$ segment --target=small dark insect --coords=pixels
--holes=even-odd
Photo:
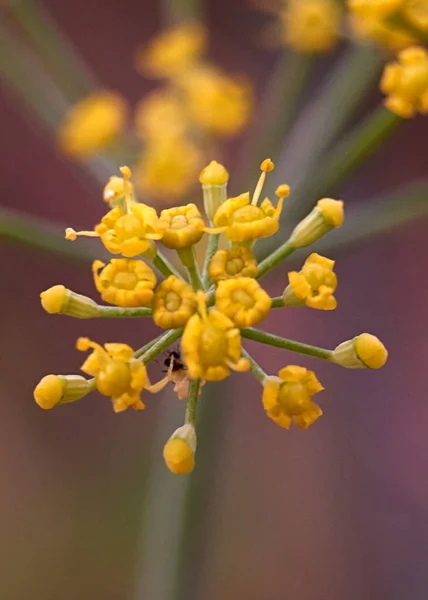
[[[177,350],[171,350],[167,352],[167,356],[164,361],[164,366],[167,368],[162,371],[165,372],[171,371],[174,373],[181,371],[186,370],[186,367],[182,360],[180,352]]]

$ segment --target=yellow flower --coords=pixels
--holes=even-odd
[[[322,415],[322,410],[312,401],[312,396],[324,389],[313,372],[299,366],[288,366],[279,371],[279,377],[267,377],[264,383],[263,405],[269,417],[282,427],[289,429],[292,423],[302,429],[306,429]]]
[[[166,140],[173,140],[178,141],[185,136],[188,121],[184,106],[180,101],[176,91],[172,88],[154,90],[145,96],[137,105],[135,115],[135,119],[137,134],[145,141],[149,144],[157,142],[159,139]]]
[[[332,361],[346,368],[363,368],[378,369],[384,366],[388,357],[388,353],[385,347],[379,339],[375,336],[367,333],[364,333],[337,346],[333,352]]]
[[[219,381],[225,379],[230,373],[230,369],[238,371],[247,371],[250,365],[247,360],[241,357],[241,339],[239,330],[228,317],[216,310],[212,310],[207,314],[204,294],[198,291],[198,302],[201,315],[196,314],[191,317],[186,325],[182,339],[182,348],[185,361],[191,379],[202,379],[210,381]]]
[[[102,218],[101,223],[95,227],[95,231],[100,237],[107,250],[113,254],[121,254],[126,257],[130,258],[147,252],[150,248],[152,240],[158,240],[162,238],[165,229],[165,225],[158,217],[155,209],[144,204],[133,202],[128,207],[128,211],[125,211],[118,206],[111,210]]]
[[[170,276],[159,285],[155,293],[153,301],[153,320],[157,326],[166,329],[183,327],[192,315],[196,312],[197,306],[196,294],[188,283],[174,276]]]
[[[386,17],[400,9],[407,0],[348,0],[349,9],[360,15],[367,16]]]
[[[100,91],[84,99],[72,107],[58,132],[58,143],[61,150],[70,156],[77,157],[93,154],[107,146],[124,128],[127,110],[126,103],[119,94],[109,91]]]
[[[143,362],[134,360],[134,351],[129,345],[118,343],[107,343],[102,346],[86,338],[79,338],[77,342],[77,349],[82,351],[93,350],[80,369],[87,374],[95,377],[96,387],[101,394],[112,398],[114,412],[121,412],[131,407],[135,410],[142,410],[146,407],[141,400],[140,393],[148,384],[146,368]]]
[[[289,187],[285,185],[280,186],[277,190],[279,197],[276,209],[268,198],[264,199],[260,206],[257,205],[267,173],[275,167],[268,158],[261,165],[262,172],[251,201],[249,193],[244,193],[237,197],[226,200],[217,210],[214,217],[215,229],[205,228],[208,233],[224,233],[231,242],[241,242],[251,241],[255,239],[268,237],[276,233],[279,228],[279,220],[282,209],[283,199],[289,194]]]
[[[34,399],[39,406],[44,409],[51,409],[60,404],[73,402],[79,400],[91,391],[92,387],[89,381],[78,375],[55,375],[51,374],[43,377],[34,390]]]
[[[196,438],[195,428],[191,424],[186,424],[175,431],[165,445],[163,453],[165,462],[169,470],[175,474],[189,474],[193,469],[195,464]]]
[[[403,27],[391,23],[387,20],[377,16],[361,16],[357,14],[351,14],[349,21],[350,27],[352,32],[356,38],[364,42],[372,42],[393,51],[400,50],[407,47],[416,42],[413,36]]]
[[[386,66],[381,82],[381,89],[387,96],[384,103],[387,108],[396,114],[404,118],[414,117],[417,112],[424,114],[428,114],[428,53],[424,48],[416,47],[412,47],[404,50],[399,53],[397,62],[391,63]]]
[[[185,97],[185,102],[190,119],[198,126],[209,133],[214,135],[227,137],[235,135],[242,131],[247,124],[251,115],[253,102],[251,84],[241,79],[229,77],[216,68],[204,66],[195,68],[185,73],[179,82]]]
[[[197,175],[204,161],[203,151],[187,139],[175,140],[163,139],[149,145],[141,156],[135,171],[135,181],[141,192],[155,198],[161,198],[171,202],[180,198],[194,187]]]
[[[240,277],[224,280],[219,282],[215,292],[216,304],[217,309],[227,316],[240,328],[249,327],[255,325],[263,320],[268,314],[271,308],[271,300],[269,296],[261,287],[254,278],[247,277]]]
[[[257,261],[252,252],[247,246],[235,246],[230,249],[225,249],[217,251],[211,259],[208,268],[208,272],[211,279],[215,284],[222,280],[239,277],[256,277],[257,273]]]
[[[331,51],[339,40],[342,12],[336,0],[289,0],[280,14],[284,29],[284,42],[295,51],[302,53],[321,53]]]
[[[136,68],[142,74],[157,78],[167,78],[177,76],[183,71],[189,68],[195,61],[199,59],[206,49],[207,42],[206,31],[201,25],[194,23],[190,23],[170,28],[162,32],[152,39],[146,47],[138,51],[136,57]]]
[[[108,265],[99,260],[94,261],[92,268],[96,288],[105,302],[125,308],[130,307],[150,306],[154,293],[153,289],[156,284],[156,277],[152,269],[141,260],[123,259],[112,259]]]
[[[40,295],[42,306],[47,313],[52,314],[62,314],[78,318],[92,318],[100,316],[100,310],[98,305],[91,299],[85,296],[76,293],[66,288],[62,285],[56,285],[44,291]]]
[[[160,217],[167,225],[161,241],[164,246],[171,249],[185,248],[193,245],[199,242],[203,235],[205,225],[201,214],[195,204],[188,204],[185,206],[180,206],[162,210]]]
[[[316,206],[296,227],[293,231],[289,239],[289,244],[295,248],[303,247],[311,244],[327,233],[333,228],[341,226],[344,218],[343,205],[343,201],[325,198],[318,201]]]
[[[311,308],[326,310],[332,310],[336,308],[337,302],[333,295],[337,287],[337,279],[336,275],[333,271],[334,265],[334,261],[315,253],[309,256],[300,272],[293,271],[288,273],[290,284],[284,291],[283,297],[284,301],[284,305],[305,304]]]
[[[407,0],[403,8],[403,15],[411,25],[423,32],[428,32],[428,4],[427,0]]]

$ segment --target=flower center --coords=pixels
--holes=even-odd
[[[177,293],[173,291],[169,291],[166,295],[165,300],[165,307],[167,311],[172,312],[176,312],[180,307],[182,302],[181,297]]]
[[[138,278],[134,273],[126,272],[121,271],[115,274],[112,282],[114,287],[126,290],[134,290],[138,282]]]
[[[200,359],[202,364],[206,366],[221,365],[227,357],[228,353],[228,348],[227,339],[224,331],[208,323],[204,327],[201,334],[200,343]]]
[[[233,217],[233,221],[240,223],[245,223],[263,219],[265,216],[261,208],[253,205],[249,205],[241,208],[235,211]]]
[[[240,305],[246,309],[250,309],[254,306],[256,301],[253,296],[243,289],[239,289],[232,292],[231,297],[232,302],[236,303]]]
[[[279,392],[279,403],[288,416],[295,416],[302,415],[309,407],[311,402],[311,398],[304,386],[301,383],[296,382],[292,383],[287,383],[282,385]]]
[[[245,266],[243,261],[242,258],[237,257],[231,259],[227,261],[226,265],[226,269],[225,269],[228,275],[234,276],[241,272]]]
[[[97,389],[104,395],[113,397],[118,396],[126,392],[131,382],[131,373],[128,364],[111,360],[108,364],[104,366],[96,377]]]
[[[128,214],[119,218],[115,226],[116,233],[124,239],[127,239],[135,237],[139,237],[144,235],[144,228],[139,220],[136,215],[132,214]]]
[[[176,215],[178,216],[174,216],[171,222],[170,228],[173,229],[182,229],[188,226],[188,221],[186,216],[184,215]]]

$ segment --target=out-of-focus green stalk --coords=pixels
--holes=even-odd
[[[67,40],[55,23],[50,15],[41,2],[34,0],[15,0],[9,4],[9,10],[30,40],[54,80],[70,102],[75,102],[88,93],[96,86],[95,78],[90,74],[84,61],[80,60],[73,47]]]
[[[85,263],[89,263],[98,258],[105,258],[107,254],[104,249],[99,246],[82,241],[78,243],[73,243],[64,239],[64,229],[53,225],[40,219],[9,210],[5,209],[0,209],[0,238],[13,242],[17,242],[45,252]]]
[[[252,372],[258,381],[262,384],[267,375],[266,373],[249,353],[244,349],[242,351],[243,356],[250,362]]]
[[[199,20],[200,21],[204,18],[203,9],[203,4],[202,0],[161,0],[162,20],[165,26],[178,24],[183,22]]]
[[[258,108],[255,123],[246,134],[246,138],[241,155],[231,183],[236,191],[240,193],[242,186],[246,189],[250,187],[249,178],[258,178],[257,163],[261,163],[267,156],[275,159],[292,124],[298,110],[298,104],[314,63],[312,57],[283,50],[278,58],[272,74],[267,82],[265,91],[261,104]]]

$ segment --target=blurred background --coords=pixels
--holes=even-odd
[[[83,0],[3,1],[0,9],[1,121],[1,205],[0,209],[1,321],[0,521],[1,539],[0,597],[9,600],[102,600],[290,599],[297,600],[426,599],[428,591],[427,553],[428,541],[428,384],[425,374],[428,289],[424,265],[428,250],[428,208],[427,117],[404,121],[337,190],[349,209],[346,227],[318,246],[337,262],[339,307],[331,313],[298,308],[272,312],[262,329],[329,349],[363,331],[377,334],[391,353],[382,371],[351,371],[272,348],[247,345],[269,374],[291,362],[313,368],[326,389],[318,399],[325,415],[309,431],[283,431],[263,414],[260,386],[252,376],[235,375],[224,383],[206,387],[199,407],[197,467],[189,477],[174,477],[164,466],[161,449],[171,432],[182,423],[183,405],[170,390],[148,399],[146,411],[113,414],[109,401],[96,394],[78,403],[43,412],[32,400],[33,387],[46,373],[77,373],[82,360],[74,345],[80,334],[101,341],[122,341],[138,348],[157,333],[154,324],[144,321],[82,321],[46,315],[40,307],[39,292],[58,283],[95,298],[90,263],[101,251],[99,244],[62,241],[64,226],[91,228],[104,212],[101,188],[123,163],[142,171],[139,192],[159,209],[178,201],[199,201],[198,170],[214,157],[223,161],[231,174],[230,191],[240,193],[252,187],[258,176],[258,163],[268,155],[278,164],[267,191],[284,181],[300,190],[299,199],[284,210],[285,227],[291,227],[315,203],[305,189],[325,151],[366,119],[382,100],[377,85],[386,51],[345,38],[326,54],[297,53],[282,43],[277,8],[239,0],[194,1]],[[153,141],[135,125],[135,114],[142,100],[157,90],[171,90],[171,80],[152,75],[140,55],[166,26],[191,19],[204,19],[207,41],[204,62],[242,88],[223,91],[227,98],[236,93],[239,110],[227,132],[200,123],[188,106],[191,96],[180,96],[187,129],[172,140]],[[80,156],[60,137],[72,105],[96,89],[108,90],[128,106],[124,134],[105,149]],[[287,270],[302,263],[303,254],[265,278],[265,286],[274,297],[283,291]],[[164,161],[167,146],[173,158],[187,156],[188,164],[152,164],[158,151]],[[157,380],[162,364],[150,366],[151,378]],[[198,107],[211,93],[203,87]],[[184,179],[190,182],[173,196]],[[163,116],[154,127],[162,132]],[[165,188],[157,189],[174,172]],[[154,173],[147,183],[144,172]]]

